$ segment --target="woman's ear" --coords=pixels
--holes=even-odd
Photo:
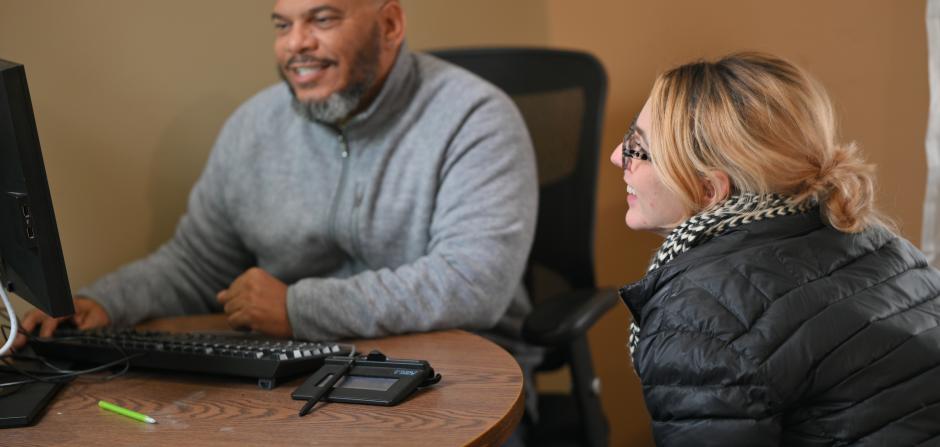
[[[726,173],[722,171],[716,170],[711,172],[706,176],[704,184],[705,192],[705,197],[707,201],[706,208],[710,207],[727,199],[730,195],[731,188],[730,183],[730,179]]]

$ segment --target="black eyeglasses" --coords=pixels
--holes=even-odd
[[[628,169],[629,162],[635,159],[637,160],[650,161],[650,156],[646,149],[643,148],[638,138],[638,130],[636,126],[636,120],[635,118],[624,137],[622,145],[622,166],[624,170]]]

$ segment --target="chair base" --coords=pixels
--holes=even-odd
[[[578,407],[574,398],[569,394],[539,393],[539,423],[528,430],[527,446],[584,446],[589,444],[582,437],[584,432],[578,411]]]

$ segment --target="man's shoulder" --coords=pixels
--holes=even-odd
[[[237,152],[252,153],[258,151],[250,150],[245,150],[253,147],[252,142],[268,140],[274,136],[284,135],[286,130],[291,127],[295,116],[290,105],[291,95],[287,87],[281,84],[277,84],[265,88],[246,100],[229,115],[217,141],[217,145],[230,157]]]
[[[503,91],[471,71],[439,58],[429,53],[414,53],[415,60],[422,83],[422,88],[432,90],[447,96],[450,101],[458,101],[464,99],[475,101],[482,99],[493,99],[499,101],[510,101]]]
[[[290,89],[282,82],[268,86],[256,93],[236,108],[229,117],[226,123],[229,127],[233,126],[240,129],[240,133],[249,132],[257,132],[276,129],[276,124],[283,124],[288,122],[292,111],[290,104],[291,98]]]
[[[290,107],[291,95],[289,89],[282,81],[262,89],[240,105],[233,114],[233,117],[243,117],[251,121],[255,121],[260,119],[271,120],[277,120],[283,118],[278,115],[290,112]]]

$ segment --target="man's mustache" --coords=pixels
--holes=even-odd
[[[299,54],[291,57],[285,66],[289,67],[295,64],[301,64],[316,63],[326,65],[334,65],[338,62],[332,59],[316,57],[308,54]]]

